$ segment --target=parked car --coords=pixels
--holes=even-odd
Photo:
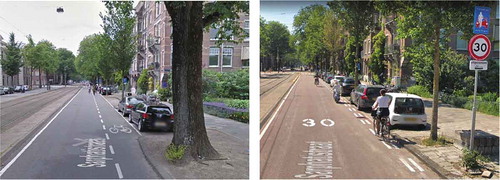
[[[326,83],[330,83],[330,82],[334,77],[332,74],[328,73],[327,74],[324,80],[325,80]]]
[[[358,110],[360,110],[364,108],[371,108],[376,99],[380,94],[380,90],[385,88],[383,87],[385,86],[377,85],[359,85],[356,89],[352,90],[350,97],[350,101],[351,103],[356,105]]]
[[[112,90],[111,87],[101,87],[100,92],[102,95],[111,95],[112,94]]]
[[[13,94],[14,92],[14,88],[13,87],[9,87],[5,86],[4,88],[3,86],[3,89],[6,95],[7,94]]]
[[[330,86],[333,87],[335,82],[343,83],[343,82],[345,78],[345,76],[334,76],[332,80],[330,82]]]
[[[28,91],[29,89],[28,85],[22,85],[22,88],[25,90],[23,91]]]
[[[14,92],[21,92],[22,90],[22,86],[17,86],[14,88]]]
[[[141,102],[145,102],[143,101],[145,100],[137,97],[125,97],[119,102],[118,107],[118,111],[121,112],[124,117],[129,115],[132,110],[134,106]]]
[[[354,89],[355,83],[354,78],[350,77],[346,77],[348,78],[345,78],[343,82],[341,84],[341,95],[344,96],[349,95],[350,92]]]
[[[386,95],[390,96],[392,100],[389,106],[390,116],[389,114],[390,124],[393,125],[414,125],[419,126],[420,129],[425,129],[427,122],[427,117],[425,113],[425,107],[422,98],[416,95],[403,93],[387,93]]]
[[[167,106],[162,104],[158,105],[150,105],[143,102],[140,102],[133,108],[129,115],[129,122],[137,124],[139,131],[145,131],[149,129],[158,129],[168,131],[173,131],[174,121],[174,116],[172,110]]]
[[[1,87],[0,90],[0,95],[5,95],[6,94],[3,87]]]

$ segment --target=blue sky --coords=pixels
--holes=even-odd
[[[293,20],[295,15],[303,8],[313,4],[322,4],[326,6],[327,1],[260,1],[260,10],[261,16],[267,21],[278,21],[287,26],[291,33],[293,33]]]

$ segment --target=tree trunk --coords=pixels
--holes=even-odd
[[[358,82],[358,69],[357,64],[359,61],[359,57],[360,59],[359,54],[360,56],[359,52],[360,46],[358,43],[356,46],[355,56],[354,63],[354,74],[355,86],[353,87],[357,87],[359,85]]]
[[[124,84],[123,79],[121,83],[122,85],[122,93],[121,97],[123,97],[120,99],[124,99],[125,86],[125,82]],[[124,69],[121,74],[124,75],[126,72]]]
[[[42,77],[41,79],[42,73],[41,68],[39,68],[39,74],[38,72],[39,76],[39,88],[42,88]]]
[[[33,77],[33,68],[30,68],[30,89],[33,89],[33,79],[32,81]]]
[[[174,109],[175,117],[174,133],[172,143],[176,145],[183,145],[187,146],[185,154],[189,154],[196,159],[211,159],[218,158],[219,154],[212,146],[208,138],[205,126],[202,97],[202,61],[203,23],[203,2],[187,1],[181,6],[171,3],[165,2],[166,7],[171,17],[173,26],[173,55],[172,76]]]
[[[433,88],[433,99],[432,112],[431,133],[430,135],[432,140],[437,140],[437,130],[438,115],[439,93],[439,85],[440,63],[440,49],[439,45],[440,35],[440,28],[439,23],[441,22],[436,22],[434,42],[434,67]]]

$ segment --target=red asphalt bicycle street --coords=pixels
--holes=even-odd
[[[276,178],[296,179],[341,178],[357,179],[374,178],[382,179],[391,178],[429,178],[436,179],[440,177],[417,158],[394,141],[386,142],[373,135],[372,121],[368,114],[355,110],[355,107],[348,103],[349,97],[342,97],[341,103],[335,103],[332,97],[332,89],[324,82],[320,80],[320,85],[314,85],[313,73],[302,73],[287,95],[279,103],[276,111],[262,128],[260,134],[260,152],[261,156],[260,163],[261,178],[267,179]]]

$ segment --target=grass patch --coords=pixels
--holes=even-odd
[[[188,146],[180,145],[171,144],[167,147],[166,151],[165,156],[168,160],[173,161],[181,159],[183,156],[187,147]]]
[[[444,146],[450,144],[452,144],[452,141],[448,140],[446,137],[442,136],[438,136],[437,140],[433,141],[430,137],[422,139],[421,143],[423,144],[421,145],[430,146]]]

